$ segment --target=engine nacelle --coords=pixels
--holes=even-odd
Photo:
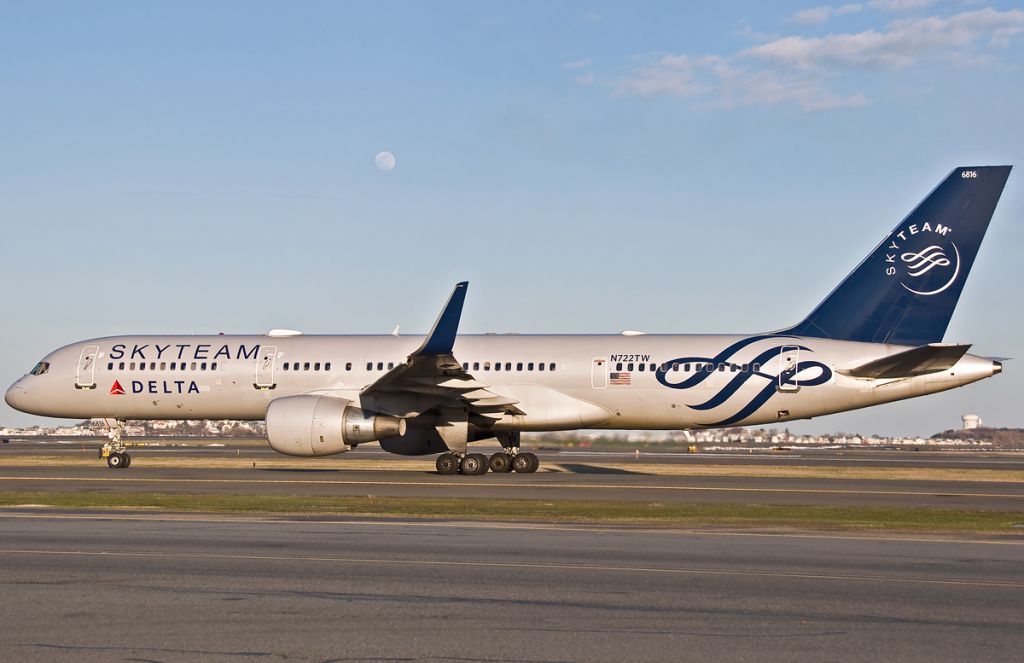
[[[348,400],[314,395],[302,395],[274,399],[269,405],[266,417],[267,433],[270,446],[279,453],[296,456],[324,456],[345,452],[360,443],[404,435],[406,430],[406,421],[401,418],[370,412],[365,412]]]

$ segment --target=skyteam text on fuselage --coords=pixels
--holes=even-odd
[[[111,468],[131,464],[120,432],[124,421],[143,419],[266,419],[269,444],[279,452],[300,457],[339,454],[365,442],[378,441],[383,449],[405,455],[437,454],[440,473],[533,472],[539,466],[536,456],[519,450],[520,432],[584,429],[689,429],[768,424],[829,414],[948,390],[1000,373],[1001,362],[966,353],[970,345],[943,343],[943,337],[1012,167],[959,167],[951,172],[806,319],[794,326],[773,332],[735,335],[649,335],[631,331],[616,335],[457,335],[468,283],[459,283],[427,336],[311,336],[280,329],[260,336],[123,336],[80,341],[52,352],[7,390],[6,402],[20,411],[54,417],[108,419],[112,437],[102,452]],[[469,442],[496,438],[505,449],[489,457],[469,452]]]

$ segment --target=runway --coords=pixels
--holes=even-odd
[[[778,450],[764,449],[735,449],[694,453],[643,450],[639,455],[633,450],[600,450],[530,447],[548,462],[620,462],[641,461],[675,465],[773,465],[782,467],[791,465],[843,467],[857,466],[902,468],[992,469],[1024,471],[1024,452],[921,450],[828,449],[806,448]],[[253,440],[237,443],[229,439],[200,444],[193,438],[179,443],[147,444],[142,453],[214,458],[250,457],[255,458],[282,458],[264,442]],[[77,455],[83,448],[97,449],[106,439],[79,439],[71,438],[36,440],[29,438],[16,438],[6,445],[0,445],[0,464],[6,455]],[[352,452],[334,457],[342,466],[347,459],[397,460],[401,458],[368,444],[361,446]],[[491,453],[497,450],[497,446],[473,445],[470,450]]]
[[[914,507],[1024,511],[1024,482],[1020,478],[1021,455],[977,457],[968,455],[908,454],[857,456],[844,466],[817,464],[776,454],[758,454],[756,468],[723,455],[675,454],[676,458],[644,458],[641,464],[615,454],[593,453],[585,455],[541,452],[542,471],[530,475],[489,473],[480,477],[436,475],[431,458],[411,460],[387,454],[359,451],[328,459],[295,460],[254,448],[181,448],[133,449],[133,466],[127,470],[110,470],[90,452],[77,448],[44,446],[55,461],[19,467],[13,460],[36,457],[40,453],[34,445],[9,445],[0,450],[0,491],[92,491],[194,494],[457,498],[492,500],[606,500],[632,502]],[[795,467],[841,468],[835,476],[785,476]],[[996,469],[1009,472],[1014,481],[971,480],[972,472]],[[940,473],[942,478],[899,478],[915,467],[925,477]],[[867,479],[852,473],[859,468],[871,473]],[[984,468],[968,464],[984,461]],[[817,453],[823,464],[829,459]]]
[[[675,661],[680,660],[1013,661],[1024,646],[1024,543],[846,536],[727,534],[604,528],[203,517],[7,511],[0,513],[0,592],[0,660],[178,660],[533,661]]]

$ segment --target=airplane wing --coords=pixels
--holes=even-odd
[[[460,413],[454,416],[474,416],[495,421],[506,414],[524,414],[516,406],[518,401],[503,396],[473,377],[453,356],[453,349],[469,282],[460,282],[455,287],[448,301],[429,334],[418,349],[409,355],[406,362],[397,366],[363,389],[360,400],[372,402],[375,408],[396,416],[413,417],[436,409],[444,420],[446,413]]]
[[[874,360],[852,368],[842,369],[838,372],[858,378],[883,379],[913,377],[947,370],[956,364],[964,355],[971,346],[967,344],[954,344],[932,343]]]

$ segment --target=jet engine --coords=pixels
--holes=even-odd
[[[296,456],[324,456],[345,452],[360,443],[403,436],[406,430],[405,419],[372,412],[366,412],[348,400],[314,395],[301,395],[274,399],[269,405],[266,417],[267,433],[270,446],[279,453]]]

